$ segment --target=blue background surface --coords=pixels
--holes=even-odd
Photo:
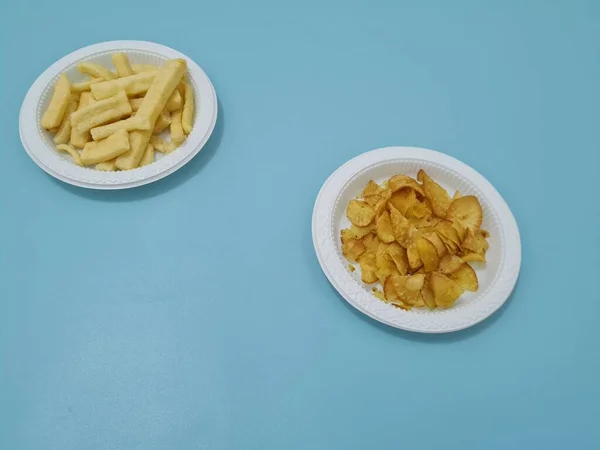
[[[600,449],[599,214],[600,1],[340,1],[167,2],[137,1],[67,2],[1,2],[0,17],[2,52],[0,130],[0,450],[169,449]],[[492,182],[509,203],[519,223],[523,244],[523,266],[515,294],[500,312],[472,329],[445,336],[416,335],[385,327],[356,312],[339,297],[322,274],[313,251],[310,230],[312,206],[320,186],[335,168],[361,152],[387,145],[415,145],[443,151],[473,166]],[[214,135],[202,153],[179,172],[153,185],[123,192],[95,192],[67,186],[46,175],[25,155],[18,136],[18,111],[29,85],[55,60],[82,46],[113,39],[151,40],[176,48],[195,60],[210,75],[219,97],[220,116]]]

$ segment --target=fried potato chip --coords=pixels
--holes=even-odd
[[[342,244],[348,239],[360,239],[368,234],[372,232],[372,228],[368,226],[366,227],[358,227],[355,225],[351,225],[351,227],[347,229],[342,229],[341,234]]]
[[[463,261],[468,262],[480,262],[485,263],[486,261],[485,255],[482,255],[472,252],[468,253],[467,253],[462,256]]]
[[[479,229],[480,233],[483,237],[487,239],[488,238],[491,236],[490,232],[486,230],[482,229]]]
[[[393,280],[393,276],[389,276],[386,280],[383,287],[384,287],[384,296],[387,302],[395,304],[400,301],[396,293],[394,284]]]
[[[462,244],[465,249],[476,253],[484,256],[489,246],[487,241],[481,233],[475,233],[470,229],[468,229],[464,240]]]
[[[445,275],[448,275],[458,270],[461,266],[466,263],[459,257],[455,255],[448,254],[440,259],[439,268],[439,272]]]
[[[373,288],[372,291],[374,295],[374,296],[383,301],[387,300],[386,299],[385,296],[383,292],[377,288]]]
[[[402,247],[396,242],[393,242],[388,246],[387,251],[392,259],[400,275],[406,275],[409,269],[409,265],[406,250]]]
[[[388,253],[389,244],[380,243],[376,253],[376,262],[377,270],[376,275],[383,286],[388,276],[394,273],[398,273],[396,266],[391,257]]]
[[[408,210],[414,203],[418,202],[416,195],[415,190],[411,188],[403,188],[393,193],[389,201],[396,209],[404,215],[406,214]]]
[[[423,263],[424,271],[426,272],[430,272],[438,268],[439,260],[439,256],[437,250],[435,246],[432,242],[425,238],[422,237],[417,240],[417,246],[420,259]]]
[[[376,216],[379,216],[388,209],[387,208],[388,201],[391,195],[391,191],[388,189],[389,190],[385,190],[379,195],[379,199],[378,201],[373,208],[374,208]]]
[[[462,289],[474,292],[478,290],[478,281],[477,276],[473,268],[467,263],[463,263],[458,269],[448,274],[448,277],[458,284]]]
[[[423,263],[420,257],[416,240],[415,242],[410,245],[406,250],[410,269],[414,271],[420,268],[423,264]]]
[[[348,218],[353,224],[357,226],[364,227],[370,224],[373,220],[375,216],[375,210],[363,201],[355,200],[351,200],[348,205],[346,212]]]
[[[421,289],[424,285],[425,275],[421,274],[403,276],[394,274],[389,277],[392,280],[395,292],[399,300],[400,300],[405,304],[412,306],[418,301]]]
[[[470,195],[458,198],[452,202],[445,217],[452,222],[460,224],[463,227],[471,230],[475,233],[477,233],[481,225],[483,217],[482,209],[478,199],[474,196]]]
[[[437,307],[444,308],[450,308],[459,296],[463,294],[464,290],[456,283],[445,275],[435,272],[431,272],[429,282],[429,284],[433,293],[435,303]]]
[[[434,229],[440,234],[440,237],[445,238],[449,240],[455,244],[460,250],[461,246],[461,241],[456,230],[452,225],[452,223],[446,220],[441,220],[435,225]]]
[[[425,303],[423,298],[422,293],[419,293],[419,297],[418,297],[417,301],[414,306],[418,308],[421,308],[425,306]]]
[[[370,180],[366,187],[364,189],[362,193],[363,198],[364,197],[374,195],[379,195],[383,190],[384,189],[375,182],[376,181]]]
[[[376,251],[367,250],[358,258],[358,262],[360,266],[361,270],[361,280],[365,283],[369,284],[374,283],[378,281],[377,273],[376,258]]]
[[[414,234],[411,229],[414,229],[413,225],[392,205],[388,204],[390,215],[393,232],[396,240],[399,244],[406,248],[410,245],[411,239]]]
[[[435,214],[440,217],[446,217],[446,214],[451,204],[451,200],[445,189],[435,182],[421,169],[418,174],[418,180],[422,182],[425,195],[429,202]]]
[[[428,277],[426,277],[426,280],[421,290],[421,297],[428,308],[432,310],[436,308],[436,304],[434,299],[434,295],[429,285]]]
[[[373,252],[374,254],[377,250],[380,242],[377,236],[373,234],[369,234],[364,236],[361,240],[365,246],[367,250]]]
[[[366,248],[362,241],[357,239],[352,238],[347,240],[342,245],[342,253],[348,260],[352,261],[356,261],[360,256],[366,249]]]
[[[413,190],[422,196],[425,196],[423,189],[414,179],[408,176],[404,175],[395,175],[388,181],[388,185],[392,192],[395,192],[407,187]]]
[[[431,217],[432,212],[429,206],[426,202],[421,202],[417,200],[408,208],[406,213],[406,217],[409,218],[413,217],[419,219],[423,219]]]
[[[377,217],[376,222],[376,229],[377,235],[382,242],[386,243],[390,243],[395,241],[395,237],[394,232],[392,227],[390,215],[388,211],[384,211],[381,216]]]
[[[455,200],[463,196],[461,195],[460,191],[456,190],[454,196],[453,195],[452,200]]]
[[[421,231],[421,235],[425,238],[432,242],[435,247],[440,258],[447,254],[448,250],[444,243],[436,231],[432,229],[433,230],[425,232]]]

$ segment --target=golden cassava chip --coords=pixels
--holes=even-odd
[[[376,260],[377,272],[376,274],[379,280],[382,285],[384,284],[387,277],[393,273],[397,273],[397,269],[392,259],[387,251],[390,244],[380,243],[376,253]]]
[[[430,287],[429,284],[428,279],[421,290],[421,296],[426,306],[430,309],[435,309],[436,305],[434,298],[433,292]]]
[[[375,216],[375,210],[363,201],[355,200],[351,200],[348,205],[346,213],[349,220],[354,224],[361,227],[367,226],[371,223]]]
[[[463,261],[468,262],[480,262],[485,263],[486,261],[485,255],[482,255],[472,252],[468,253],[467,253],[462,256]]]
[[[435,303],[437,307],[444,308],[450,308],[459,296],[463,294],[464,290],[456,283],[445,275],[433,271],[430,275],[430,280],[429,284],[433,293]]]
[[[478,280],[475,271],[469,264],[465,263],[455,271],[449,274],[448,273],[448,277],[458,284],[461,288],[470,291],[475,292],[478,288]]]
[[[392,242],[388,247],[387,251],[390,256],[395,264],[398,271],[401,275],[406,275],[409,269],[409,265],[406,250],[402,247],[396,242]]]
[[[385,296],[383,292],[377,288],[373,288],[372,291],[374,295],[374,296],[383,301],[386,301]]]
[[[445,275],[448,275],[458,270],[462,265],[467,264],[460,257],[449,254],[445,255],[440,261],[439,266],[439,272]]]
[[[360,266],[361,270],[361,280],[368,284],[374,283],[378,281],[377,273],[376,260],[376,252],[374,251],[367,250],[358,258],[358,262]]]
[[[425,232],[421,232],[422,236],[428,240],[433,243],[438,253],[438,257],[442,257],[448,253],[448,250],[444,243],[437,232],[434,230]]]
[[[420,291],[424,284],[425,275],[421,274],[416,274],[414,275],[401,276],[399,275],[391,275],[390,277],[392,280],[396,294],[399,300],[408,305],[415,305],[420,295]]]
[[[372,231],[370,227],[358,227],[355,225],[351,225],[351,227],[347,229],[343,229],[341,232],[342,243],[349,239],[361,239]]]
[[[395,237],[392,226],[391,221],[390,215],[388,211],[384,211],[381,216],[377,217],[376,222],[376,229],[377,235],[380,240],[385,243],[390,243],[394,241]]]
[[[407,248],[407,256],[409,264],[410,270],[414,271],[420,268],[423,264],[419,254],[418,246],[416,241],[413,241]]]
[[[416,230],[410,222],[396,209],[392,205],[388,205],[389,207],[391,222],[394,235],[397,242],[401,245],[406,248],[409,246],[411,239],[414,234],[413,229]]]
[[[433,212],[438,216],[444,218],[451,204],[451,200],[445,189],[435,182],[421,169],[418,174],[418,180],[423,183],[423,187],[425,195],[431,205]]]
[[[481,233],[475,233],[470,229],[468,229],[464,240],[462,244],[465,249],[484,256],[489,246],[486,240]]]
[[[425,196],[423,189],[414,179],[408,176],[404,175],[395,175],[388,181],[388,185],[392,192],[395,192],[407,187],[410,188],[422,196]]]
[[[424,271],[426,272],[430,272],[438,268],[439,260],[439,256],[435,246],[432,242],[422,237],[417,240],[417,242],[419,257],[423,263]]]
[[[459,224],[475,233],[477,233],[481,225],[483,217],[483,214],[481,206],[478,200],[475,196],[469,195],[453,200],[447,212],[446,218],[451,221]]]
[[[410,188],[403,188],[394,193],[388,201],[400,212],[404,215],[406,214],[408,209],[415,203],[418,202],[415,191]]]
[[[372,195],[376,195],[380,194],[383,190],[384,189],[375,182],[376,181],[370,180],[366,187],[364,189],[362,193],[363,198],[364,197]]]
[[[356,261],[359,257],[366,249],[366,248],[362,241],[355,239],[351,238],[342,244],[342,253],[348,260],[352,261]]]

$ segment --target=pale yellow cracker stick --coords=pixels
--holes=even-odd
[[[149,130],[151,127],[149,120],[143,117],[134,116],[129,118],[91,129],[90,132],[93,140],[97,141],[105,138],[113,134],[120,129],[125,129],[126,131],[139,130]]]
[[[115,120],[131,115],[132,110],[125,92],[122,91],[113,97],[93,103],[77,111],[71,115],[72,126],[77,128],[78,132],[83,133],[91,129]]]
[[[182,126],[182,109],[172,112],[170,130],[171,138],[171,142],[172,142],[178,145],[182,143],[185,139],[185,135]]]
[[[164,111],[171,112],[181,108],[183,103],[182,98],[178,91],[176,89],[167,102]],[[134,112],[138,110],[141,105],[143,98],[131,98],[130,103]]]
[[[59,151],[62,151],[68,153],[73,158],[73,162],[79,166],[83,166],[83,165],[79,152],[71,146],[67,144],[60,144],[55,148]]]
[[[97,83],[105,80],[102,78],[92,78],[92,79],[77,83],[73,83],[71,87],[71,91],[74,92],[79,92],[90,91],[91,86],[93,83]]]
[[[149,142],[153,146],[155,150],[162,153],[166,153],[167,143],[167,142],[162,139],[158,136],[154,135],[152,135]]]
[[[115,53],[111,55],[112,61],[117,71],[118,77],[124,77],[129,76],[134,74],[134,73],[130,65],[128,57],[124,53],[120,52],[119,53]]]
[[[70,141],[71,131],[71,124],[70,117],[73,112],[77,110],[79,102],[79,94],[71,94],[71,98],[64,115],[63,120],[54,137],[53,141],[57,144],[65,144]]]
[[[171,113],[167,112],[166,107],[161,113],[158,118],[156,122],[153,130],[153,134],[156,134],[161,132],[171,124]]]
[[[128,133],[123,128],[104,140],[90,142],[86,144],[81,155],[82,162],[86,165],[94,164],[110,160],[122,154],[130,149],[130,143]]]
[[[93,63],[86,62],[78,65],[78,68],[81,73],[87,74],[95,78],[102,78],[106,80],[111,80],[116,78],[116,75],[111,71],[105,67],[101,65]]]
[[[111,160],[107,161],[96,164],[95,169],[101,171],[116,171],[115,158]]]
[[[91,140],[91,136],[88,130],[83,133],[79,133],[75,127],[71,127],[70,142],[71,145],[77,148],[83,148],[85,144]],[[82,109],[90,104],[95,102],[90,92],[82,92],[80,98],[80,99],[77,111]]]
[[[130,98],[129,100],[132,108],[132,111],[135,112],[138,110],[141,105],[142,101],[143,103],[143,98]]]
[[[146,148],[143,156],[140,162],[139,167],[142,167],[150,164],[154,162],[154,147],[149,143]]]
[[[194,93],[192,88],[189,83],[185,83],[185,93],[183,110],[181,119],[183,131],[184,131],[186,135],[189,135],[192,129],[193,125],[194,111],[195,107],[194,98]]]
[[[148,72],[156,72],[160,69],[158,66],[146,64],[133,64],[132,67],[133,72],[137,74],[139,73]]]
[[[164,108],[169,98],[177,86],[186,70],[186,62],[182,59],[174,59],[168,61],[156,75],[154,82],[148,91],[136,115],[142,116],[148,118],[153,127],[158,117],[158,116]],[[137,167],[142,157],[148,143],[151,133],[149,132],[136,130],[131,132],[131,150],[117,158],[116,164],[119,169],[124,170],[128,170]]]
[[[96,100],[102,100],[116,95],[118,92],[123,90],[128,96],[133,97],[146,93],[151,85],[157,73],[158,72],[148,72],[116,79],[92,84],[91,87],[91,92]]]
[[[175,142],[171,141],[172,142],[166,143],[165,148],[165,153],[167,154],[171,153],[177,148],[180,146],[180,143]]]
[[[46,129],[58,128],[62,122],[64,115],[70,101],[71,91],[71,83],[65,74],[61,74],[56,83],[51,101],[41,120],[41,126]]]
[[[166,109],[170,112],[174,111],[181,108],[183,104],[183,99],[179,91],[175,90],[169,99],[166,106]]]

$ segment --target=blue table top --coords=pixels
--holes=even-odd
[[[312,1],[118,1],[86,2],[4,2],[0,7],[0,34],[2,43],[0,189],[0,450],[151,449],[597,449],[600,441],[599,289],[599,199],[600,1]],[[386,145],[414,145],[443,151],[474,167],[492,182],[510,205],[521,228],[523,263],[519,284],[509,302],[493,317],[472,329],[448,335],[417,335],[385,327],[358,313],[339,297],[321,271],[313,251],[310,230],[312,206],[320,186],[334,169],[357,154]],[[55,60],[82,46],[113,39],[150,40],[178,49],[204,67],[219,95],[220,117],[213,137],[199,156],[177,173],[153,185],[122,192],[99,192],[70,187],[47,176],[25,155],[18,136],[18,111],[29,85]]]

